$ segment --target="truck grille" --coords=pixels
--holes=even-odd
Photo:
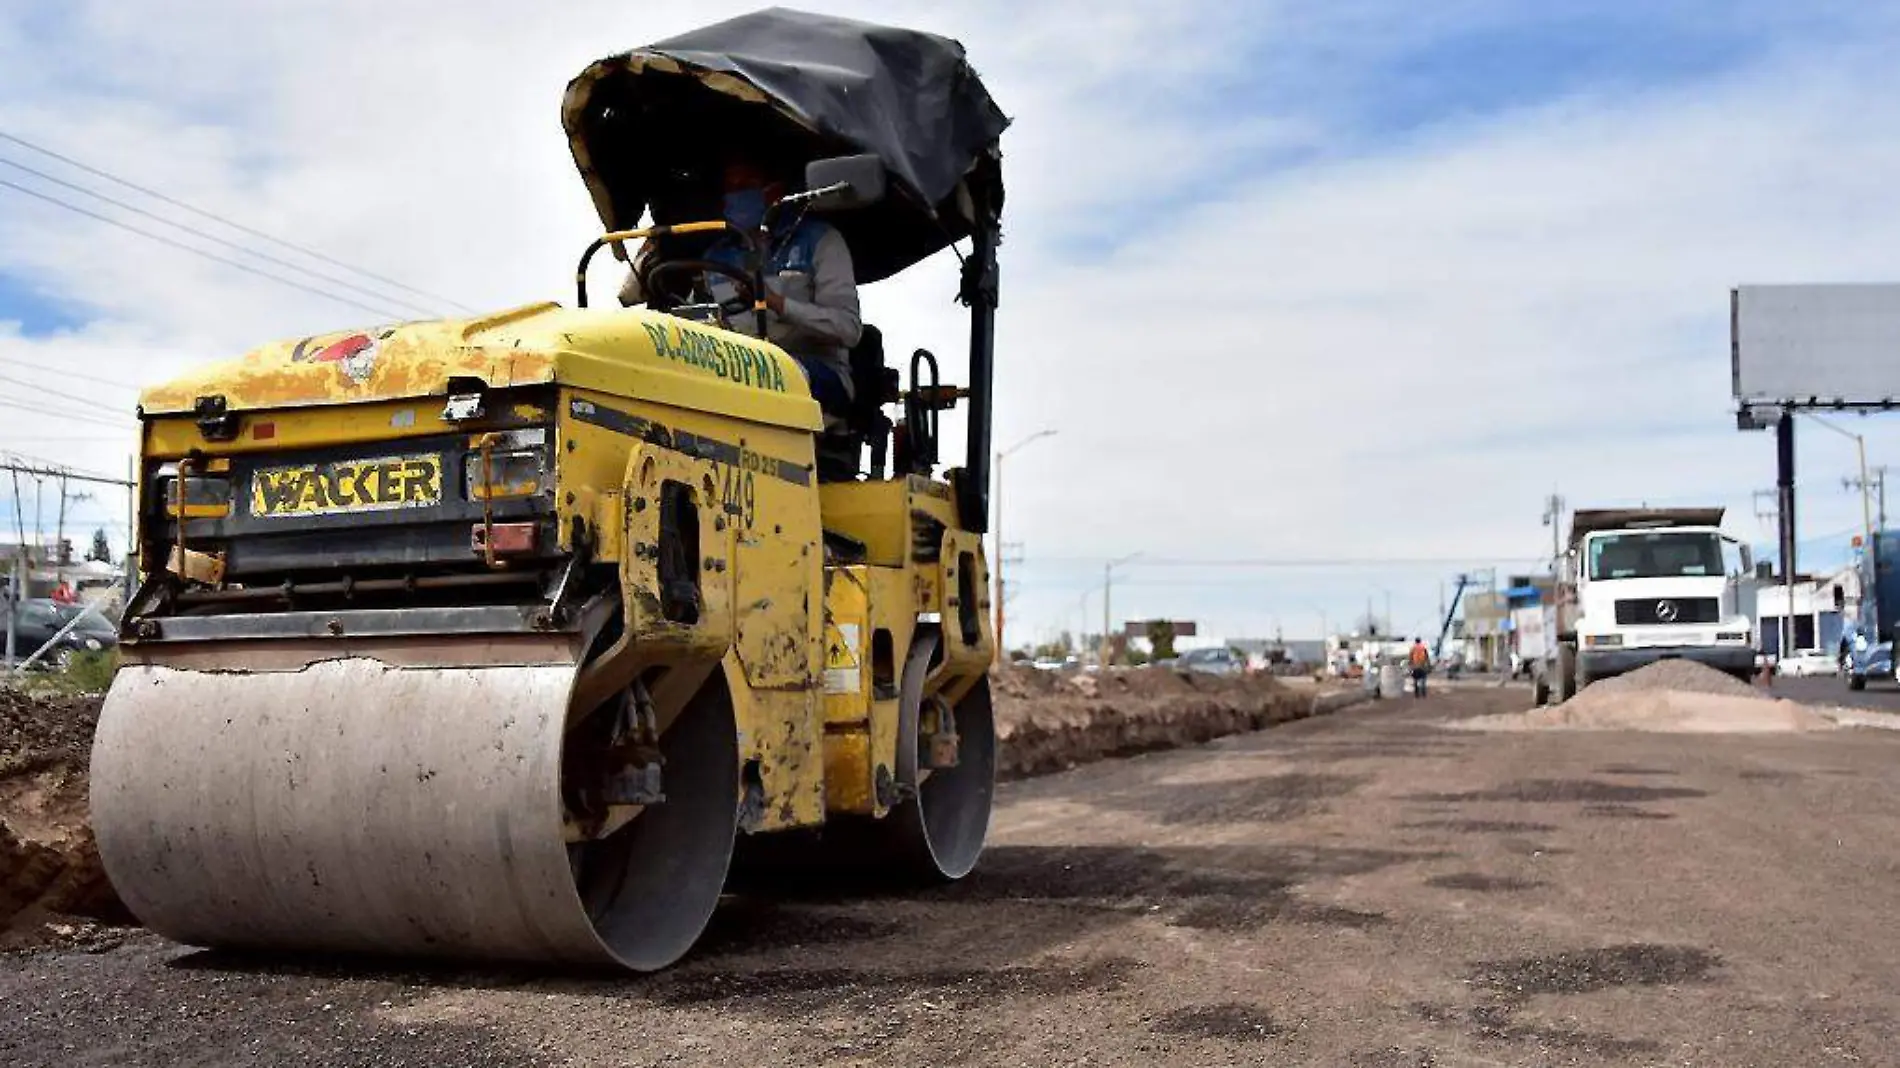
[[[1719,622],[1719,600],[1715,598],[1642,598],[1618,600],[1615,604],[1615,617],[1618,625],[1629,625],[1709,624]]]

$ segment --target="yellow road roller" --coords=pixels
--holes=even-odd
[[[976,865],[990,820],[995,746],[986,669],[992,658],[984,551],[1003,117],[953,41],[928,34],[774,9],[598,61],[571,82],[561,110],[575,158],[607,231],[581,257],[576,308],[541,302],[467,320],[385,324],[270,344],[143,392],[138,531],[141,580],[124,620],[122,663],[101,713],[92,762],[92,814],[105,869],[127,907],[153,930],[190,945],[320,952],[425,955],[660,969],[688,952],[740,870],[751,893],[795,875],[906,881],[959,879]],[[971,324],[966,382],[939,381],[935,356],[916,349],[906,376],[888,365],[875,327],[851,352],[852,404],[822,411],[797,361],[742,323],[766,312],[762,254],[728,270],[755,299],[736,309],[683,292],[633,307],[589,308],[588,269],[600,249],[649,269],[700,264],[711,237],[756,238],[719,219],[711,175],[736,142],[805,178],[774,210],[816,213],[846,237],[861,284],[955,247]],[[938,475],[938,417],[961,406],[965,462]]]

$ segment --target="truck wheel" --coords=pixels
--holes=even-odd
[[[1557,691],[1559,703],[1567,701],[1574,697],[1578,691],[1578,667],[1575,647],[1568,644],[1559,644],[1556,667],[1557,677]]]
[[[1850,676],[1848,682],[1848,688],[1852,691],[1858,692],[1865,690],[1867,681],[1865,676]]]
[[[1547,677],[1541,672],[1534,672],[1532,679],[1534,706],[1541,707],[1550,703],[1551,688]]]

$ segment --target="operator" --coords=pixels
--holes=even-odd
[[[859,342],[863,327],[851,254],[845,239],[833,226],[810,216],[789,211],[769,232],[770,252],[766,266],[767,338],[794,357],[804,370],[812,394],[826,413],[841,413],[850,407],[852,392],[849,350]],[[755,233],[762,231],[767,210],[785,195],[787,185],[750,160],[739,158],[728,163],[723,171],[724,219],[733,226]],[[623,307],[645,302],[639,273],[658,253],[650,240],[640,250],[619,295]],[[740,269],[746,264],[743,244],[729,235],[715,243],[705,257]],[[740,294],[732,280],[707,272],[706,284],[714,299],[724,304]],[[756,318],[750,308],[731,320],[727,328],[756,337]]]

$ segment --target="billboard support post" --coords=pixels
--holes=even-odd
[[[1784,409],[1777,422],[1776,430],[1780,552],[1787,599],[1779,647],[1781,659],[1785,660],[1794,653],[1796,548],[1794,420],[1793,411]]]

